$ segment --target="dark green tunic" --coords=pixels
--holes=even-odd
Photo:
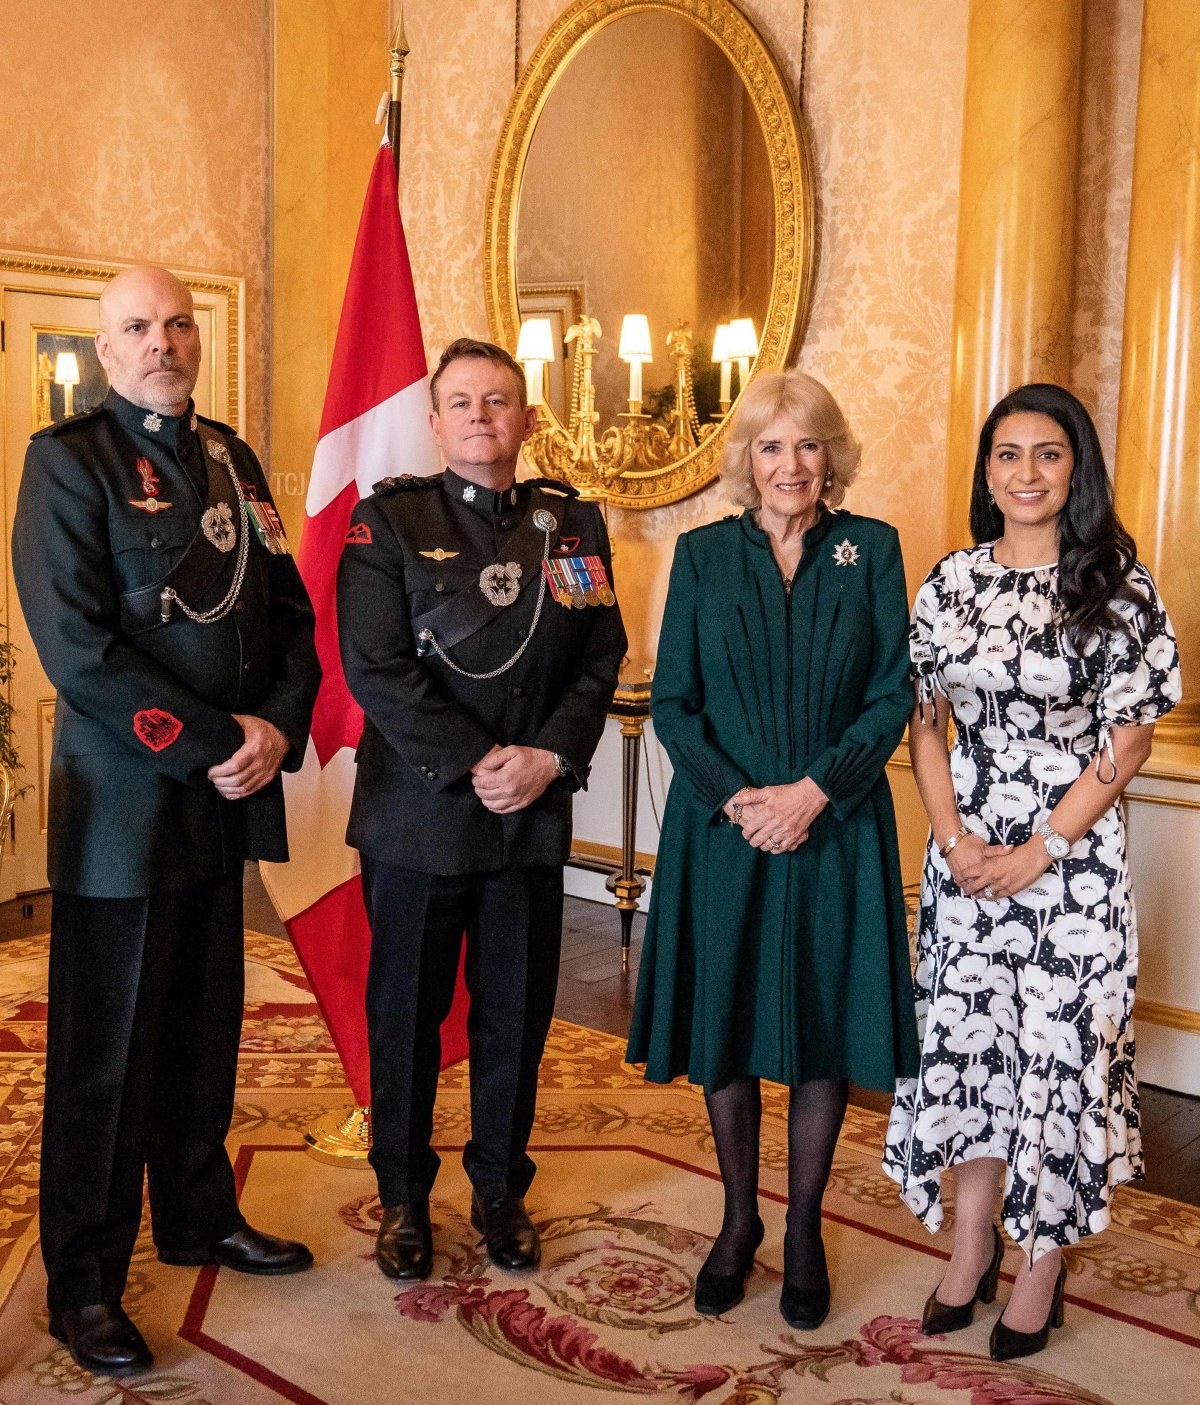
[[[901,737],[913,700],[908,671],[906,590],[898,535],[888,524],[844,512],[824,512],[808,533],[789,597],[765,535],[747,514],[686,533],[677,542],[651,699],[655,730],[675,766],[662,829],[628,1053],[658,1083],[682,1074],[711,1090],[744,1073],[792,1084],[815,1078],[848,1077],[860,1085],[890,1091],[897,1077],[915,1073],[918,1057],[894,810],[884,768]],[[809,776],[831,800],[797,851],[776,855],[759,852],[722,815],[722,806],[739,787],[787,783]]]

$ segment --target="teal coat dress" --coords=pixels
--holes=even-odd
[[[897,532],[879,520],[824,510],[809,532],[789,594],[764,533],[747,514],[687,532],[677,541],[651,699],[655,731],[675,767],[665,810],[628,1050],[629,1062],[646,1064],[646,1079],[664,1083],[682,1074],[711,1091],[742,1074],[788,1083],[843,1077],[884,1092],[919,1065],[894,809],[884,770],[911,712],[905,580]],[[755,850],[723,815],[723,806],[740,787],[788,783],[809,776],[830,799],[799,849],[778,855]]]

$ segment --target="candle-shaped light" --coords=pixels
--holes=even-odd
[[[719,403],[722,414],[728,413],[731,401],[732,355],[730,349],[730,326],[727,322],[717,325],[714,335],[711,357],[712,363],[720,365],[721,371]]]
[[[79,383],[80,379],[77,357],[74,352],[59,352],[56,357],[54,382],[64,387],[64,411],[67,416],[73,415],[73,387]]]
[[[738,361],[739,371],[739,392],[744,390],[749,377],[750,361],[758,355],[759,346],[753,320],[748,317],[731,320],[730,325],[730,345],[729,352],[732,358]]]
[[[555,359],[554,342],[550,320],[545,318],[529,318],[522,322],[516,354],[516,360],[523,365],[525,372],[528,404],[539,407],[544,403],[543,374],[545,365]]]
[[[653,361],[647,316],[639,314],[628,314],[623,317],[618,356],[629,364],[630,371],[629,392],[629,413],[640,414],[642,406],[642,365]]]

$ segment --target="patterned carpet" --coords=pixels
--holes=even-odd
[[[302,1151],[302,1130],[320,1113],[349,1102],[337,1061],[289,946],[248,932],[248,998],[238,1106],[232,1137],[243,1205],[254,1224],[307,1239],[318,1258],[313,1272],[277,1281],[158,1264],[144,1224],[125,1302],[157,1355],[152,1373],[117,1381],[89,1376],[45,1333],[44,1278],[35,1238],[46,984],[46,938],[0,945],[0,1400],[6,1405],[183,1401],[187,1405],[367,1405],[447,1400],[557,1402],[646,1398],[727,1405],[780,1401],[838,1405],[1182,1405],[1200,1394],[1200,1210],[1126,1189],[1116,1200],[1117,1228],[1071,1253],[1066,1327],[1034,1362],[996,1367],[985,1355],[995,1308],[952,1339],[924,1340],[917,1320],[924,1297],[939,1278],[946,1238],[931,1239],[902,1208],[878,1165],[883,1126],[879,1116],[851,1109],[826,1202],[826,1236],[834,1282],[834,1312],[815,1334],[794,1333],[779,1318],[786,1151],[783,1091],[767,1089],[762,1172],[766,1238],[744,1303],[721,1320],[700,1318],[691,1310],[691,1285],[719,1219],[720,1192],[702,1099],[691,1088],[650,1088],[621,1063],[620,1041],[573,1025],[555,1024],[545,1065],[533,1150],[541,1169],[528,1203],[544,1234],[545,1260],[537,1275],[515,1278],[492,1269],[467,1222],[468,1188],[457,1160],[468,1126],[464,1066],[445,1074],[436,1134],[444,1162],[432,1205],[439,1253],[431,1281],[402,1291],[382,1278],[372,1262],[372,1238],[380,1211],[370,1172],[326,1166]]]

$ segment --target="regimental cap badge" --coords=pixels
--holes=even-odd
[[[521,565],[516,562],[510,561],[506,563],[495,562],[484,568],[479,579],[480,590],[491,603],[499,608],[512,604],[518,598],[520,587],[520,579],[523,573]]]
[[[207,445],[207,451],[214,460],[228,467],[232,466],[230,454],[224,443],[217,440],[208,440]]]
[[[857,565],[859,558],[859,547],[845,538],[841,543],[835,546],[833,552],[834,562],[840,566]]]
[[[162,429],[163,421],[161,416],[154,412],[148,412],[143,419],[143,428],[150,432],[156,433]]]
[[[206,509],[201,518],[201,529],[206,539],[221,552],[229,552],[236,543],[237,533],[233,521],[232,509],[229,504],[222,502]]]

